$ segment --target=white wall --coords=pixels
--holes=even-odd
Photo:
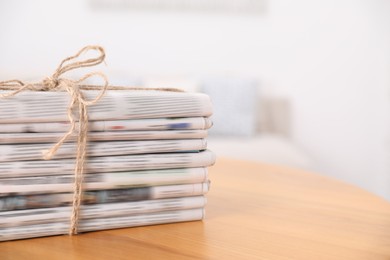
[[[280,33],[281,51],[277,61],[282,65],[275,78],[279,79],[277,85],[284,87],[283,92],[292,96],[294,103],[294,139],[311,154],[316,163],[318,171],[350,181],[377,193],[390,198],[389,135],[389,120],[390,110],[389,103],[390,75],[390,29],[389,2],[381,1],[339,1],[335,5],[331,1],[321,6],[310,6],[311,13],[302,13],[301,19],[291,18],[296,8],[285,10],[280,14],[290,18],[278,23],[278,27],[287,30]],[[306,6],[298,6],[303,10]],[[313,4],[307,3],[306,7]]]
[[[390,76],[390,2],[385,0],[295,1],[269,0],[268,9],[264,15],[252,16],[179,13],[134,12],[120,11],[115,13],[93,12],[85,1],[16,0],[0,2],[0,77],[46,75],[52,72],[64,55],[72,54],[82,46],[91,43],[105,45],[109,70],[126,72],[134,76],[147,74],[192,76],[197,75],[229,74],[254,76],[263,81],[263,92],[290,97],[293,103],[293,141],[311,155],[317,166],[315,170],[351,182],[390,199],[390,156],[389,124],[390,104],[389,100]]]

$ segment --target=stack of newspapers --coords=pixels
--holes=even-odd
[[[100,101],[88,108],[89,124],[87,162],[84,170],[83,193],[78,226],[78,232],[187,221],[201,220],[204,216],[205,196],[209,189],[207,167],[214,164],[215,156],[206,146],[207,129],[212,125],[208,117],[213,113],[209,97],[205,94],[146,90],[109,90]],[[51,148],[70,128],[67,111],[70,100],[69,94],[65,92],[44,92],[30,91],[20,93],[10,98],[0,100],[0,241],[63,234],[68,233],[72,208],[75,159],[77,146],[77,134],[61,146],[51,160],[43,160],[43,153]],[[85,91],[86,99],[92,99],[97,95],[97,91]]]

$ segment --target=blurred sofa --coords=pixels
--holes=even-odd
[[[228,157],[237,159],[257,161],[262,162],[309,169],[312,163],[309,157],[296,145],[290,140],[291,132],[291,105],[288,98],[269,95],[260,92],[261,89],[257,80],[246,78],[218,77],[220,78],[203,79],[201,84],[200,91],[209,95],[213,101],[214,113],[212,117],[214,125],[210,131],[208,142],[208,147],[215,152],[220,157]]]

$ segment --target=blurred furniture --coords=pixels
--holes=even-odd
[[[208,147],[217,153],[217,155],[236,159],[242,159],[302,168],[308,169],[312,168],[312,162],[308,156],[294,144],[290,138],[291,134],[291,106],[289,98],[262,93],[259,81],[251,78],[231,77],[216,77],[214,78],[203,79],[201,86],[201,91],[207,94],[211,97],[214,108],[214,112],[212,116],[213,126],[209,132],[210,137],[208,141]]]
[[[210,96],[213,104],[213,112],[212,119],[214,124],[210,131],[210,135],[221,136],[234,136],[249,137],[256,134],[257,123],[259,119],[258,108],[258,104],[260,99],[258,97],[258,83],[256,80],[249,78],[225,77],[216,77],[214,78],[203,79],[200,89],[204,93]]]
[[[2,260],[13,259],[344,259],[390,259],[390,204],[384,200],[358,188],[315,174],[283,167],[234,160],[220,159],[211,170],[212,187],[209,197],[205,221],[120,229],[89,233],[72,237],[61,236],[0,243],[0,255]]]
[[[304,169],[310,169],[315,168],[309,156],[302,151],[287,138],[281,135],[264,133],[256,136],[247,138],[239,137],[220,137],[212,136],[208,138],[208,148],[217,154],[217,157],[225,157],[235,159],[247,160],[293,167]]]

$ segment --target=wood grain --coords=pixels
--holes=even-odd
[[[0,243],[0,259],[175,259],[354,259],[390,259],[390,203],[356,187],[312,173],[276,166],[224,159],[220,159],[216,165],[210,170],[211,190],[208,196],[208,204],[204,221],[122,229],[88,233],[72,237],[60,236],[5,242]]]

